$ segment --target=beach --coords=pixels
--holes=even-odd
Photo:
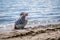
[[[50,25],[41,26],[30,28],[17,30],[6,31],[4,32],[0,32],[0,40],[60,40],[60,24],[48,24]]]
[[[0,40],[60,40],[60,0],[37,0],[39,1],[35,0],[4,0],[0,1]],[[21,12],[28,12],[28,16],[26,17],[28,21],[28,22],[24,28],[24,29],[15,30],[14,28],[14,24],[20,17]]]

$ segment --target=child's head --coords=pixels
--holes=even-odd
[[[19,15],[22,16],[28,16],[28,13],[27,12],[23,12]]]

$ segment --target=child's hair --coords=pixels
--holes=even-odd
[[[23,15],[25,13],[23,12],[19,15]]]
[[[23,12],[19,15],[21,16],[24,15],[22,16],[27,16],[29,14],[27,12]]]

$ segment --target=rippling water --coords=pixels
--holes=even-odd
[[[60,0],[0,0],[0,24],[9,24],[15,22],[16,19],[18,18],[20,13],[25,11],[29,13],[28,20],[31,21],[38,20],[36,21],[41,21],[54,20],[60,20]]]
[[[28,12],[29,13],[28,20],[29,21],[27,26],[26,24],[26,27],[30,27],[29,26],[31,27],[39,25],[47,24],[56,23],[60,23],[59,20],[60,22],[60,0],[0,0],[0,31],[11,30],[15,28],[13,27],[14,25],[10,23],[14,23],[19,16],[20,13],[23,12]],[[33,23],[33,21],[34,21],[34,22]],[[5,24],[5,25],[4,26],[4,24]]]

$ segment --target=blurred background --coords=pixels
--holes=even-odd
[[[20,13],[23,12],[28,12],[29,13],[28,20],[31,21],[35,21],[46,22],[50,20],[55,20],[54,23],[56,20],[60,20],[60,0],[0,0],[0,24],[9,24],[14,23],[19,16]],[[48,23],[50,23],[49,21]]]

